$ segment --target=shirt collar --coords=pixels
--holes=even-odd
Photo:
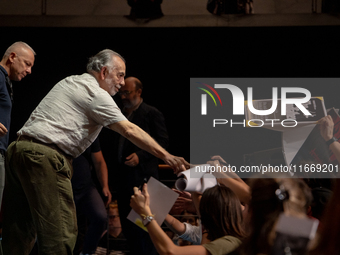
[[[0,69],[4,74],[6,78],[8,75],[7,71],[5,69],[1,64],[0,67]]]

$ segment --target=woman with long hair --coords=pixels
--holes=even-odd
[[[306,211],[306,205],[311,198],[311,193],[308,186],[301,180],[296,178],[266,178],[250,179],[249,184],[252,191],[252,197],[249,206],[249,212],[250,218],[248,223],[250,228],[249,236],[245,239],[240,249],[240,254],[245,255],[255,255],[282,254],[280,253],[273,253],[274,241],[277,236],[276,231],[276,226],[280,216],[283,212],[286,215],[297,217],[301,219],[307,218]],[[293,255],[297,253],[289,253]]]
[[[200,201],[199,208],[203,230],[203,235],[201,245],[181,246],[176,246],[152,217],[152,213],[149,206],[150,202],[150,198],[147,190],[147,186],[145,183],[142,193],[138,188],[134,187],[134,195],[132,196],[130,206],[143,218],[148,219],[146,226],[153,242],[159,254],[194,255],[208,255],[229,254],[238,248],[245,236],[245,232],[243,228],[243,224],[241,204],[234,192],[229,188],[221,184],[205,190]]]
[[[339,243],[340,235],[340,216],[339,218],[340,210],[340,205],[339,201],[340,191],[340,179],[336,179],[335,186],[334,184],[333,194],[330,200],[327,205],[325,212],[322,218],[322,222],[323,224],[319,231],[315,241],[314,246],[309,253],[309,255],[327,255],[340,254],[340,247]]]

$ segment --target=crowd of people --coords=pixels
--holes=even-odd
[[[169,153],[145,131],[130,121],[123,114],[112,97],[125,85],[125,79],[126,67],[124,58],[119,54],[109,49],[103,50],[89,59],[86,73],[67,77],[56,84],[38,105],[22,128],[17,132],[18,138],[8,146],[8,134],[11,111],[11,93],[9,80],[20,80],[30,73],[34,62],[34,51],[26,43],[18,42],[9,47],[1,62],[1,99],[1,108],[5,113],[1,118],[1,131],[2,141],[1,156],[2,162],[0,171],[2,176],[1,182],[6,173],[6,180],[3,203],[2,247],[4,254],[28,254],[36,243],[40,254],[72,254],[77,238],[77,226],[76,211],[71,182],[73,171],[72,160],[78,158],[95,140],[104,126],[111,129],[143,150],[166,163],[177,172],[184,166],[188,168],[189,164],[184,158],[175,156]],[[132,159],[125,160],[129,165],[136,164],[138,157],[135,152]],[[104,196],[109,197],[109,193],[106,188],[106,183],[102,183]]]
[[[337,240],[340,234],[338,226],[338,194],[340,190],[339,180],[321,180],[302,178],[290,178],[284,175],[271,175],[243,180],[230,170],[214,174],[218,184],[199,192],[174,191],[179,195],[161,227],[156,220],[158,215],[153,214],[147,182],[151,176],[157,180],[159,159],[179,173],[192,167],[184,158],[175,156],[166,151],[169,141],[164,115],[157,109],[147,104],[142,98],[143,84],[137,77],[125,77],[125,59],[115,51],[105,49],[89,59],[86,74],[69,76],[57,83],[36,108],[22,128],[17,133],[18,139],[9,144],[10,120],[13,94],[11,80],[19,81],[33,70],[35,51],[24,42],[16,42],[7,49],[0,64],[0,203],[4,187],[2,231],[1,254],[82,254],[188,254],[221,255],[226,254],[239,255],[304,254],[308,255],[339,254]],[[340,162],[340,145],[333,133],[334,123],[329,115],[318,121],[321,135],[332,153]],[[110,130],[110,150],[102,154],[99,136],[103,126]],[[220,156],[212,156],[206,163],[212,166],[228,166],[227,162]],[[126,219],[131,209],[141,216],[143,228]],[[114,203],[109,177],[112,170],[117,190]],[[122,103],[120,109],[111,97],[118,92]]]
[[[231,254],[243,255],[248,254],[260,255],[271,254],[295,255],[302,254],[339,254],[339,249],[336,243],[340,233],[337,228],[337,192],[339,192],[339,179],[329,180],[319,180],[303,178],[290,178],[284,175],[280,176],[267,175],[260,178],[250,178],[245,182],[237,177],[231,170],[224,178],[219,178],[216,186],[207,189],[202,193],[193,192],[191,195],[193,203],[196,207],[197,213],[200,217],[200,223],[198,227],[194,224],[182,223],[168,214],[165,220],[169,226],[179,237],[189,241],[194,244],[189,247],[182,247],[174,244],[173,240],[164,234],[162,230],[155,220],[150,207],[150,199],[146,183],[142,190],[134,187],[134,194],[131,199],[131,207],[143,218],[148,219],[148,215],[152,216],[145,224],[159,254],[210,254],[214,255]],[[336,158],[340,160],[340,146],[333,134],[334,124],[330,115],[319,120],[320,133],[323,138]],[[228,165],[220,156],[214,156],[208,163],[212,165]],[[183,206],[184,211],[187,206]]]

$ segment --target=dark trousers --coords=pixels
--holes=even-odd
[[[76,205],[77,213],[78,229],[79,227],[77,242],[76,247],[75,254],[80,254],[77,252],[81,251],[85,254],[91,254],[95,253],[97,247],[101,237],[106,228],[107,224],[107,214],[104,203],[98,191],[95,187],[90,187],[82,192],[74,191],[74,200]]]
[[[139,187],[141,184],[144,178],[148,179],[152,176],[158,179],[158,168],[153,173],[151,170],[149,174],[144,174],[141,168],[137,167],[132,168],[121,164],[121,166],[118,177],[117,188],[117,198],[118,206],[120,217],[123,233],[127,240],[130,252],[130,254],[143,255],[149,255],[158,254],[156,250],[148,233],[126,218],[131,210],[130,203],[131,195],[133,195],[133,187]]]

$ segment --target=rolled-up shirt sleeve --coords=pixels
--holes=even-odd
[[[201,225],[197,226],[194,226],[187,223],[184,223],[186,227],[186,228],[185,232],[181,235],[179,237],[185,240],[189,241],[195,245],[199,245],[201,243],[202,237],[202,230]]]

